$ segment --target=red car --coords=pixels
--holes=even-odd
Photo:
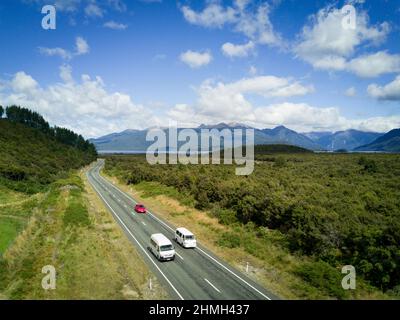
[[[140,204],[136,204],[135,207],[135,211],[138,213],[146,213],[146,209],[144,205]]]

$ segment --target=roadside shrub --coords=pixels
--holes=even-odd
[[[314,262],[306,263],[296,268],[295,273],[313,286],[323,291],[328,295],[334,296],[339,299],[346,299],[348,295],[347,291],[342,288],[341,283],[343,276],[340,270],[336,269],[325,262],[321,261]]]
[[[218,241],[218,245],[229,248],[235,248],[240,246],[240,236],[233,232],[225,232],[223,233],[222,233]]]
[[[235,213],[231,210],[226,209],[218,207],[212,210],[213,215],[217,218],[219,222],[225,225],[229,225],[237,222],[237,220],[235,216]]]

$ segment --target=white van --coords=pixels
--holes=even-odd
[[[175,256],[175,252],[174,247],[171,241],[164,235],[160,233],[155,234],[151,235],[150,245],[150,249],[151,251],[156,257],[159,261],[172,260],[174,260]]]
[[[188,230],[186,228],[180,227],[181,228],[177,228],[175,232],[175,241],[181,245],[185,248],[195,248],[197,244],[197,242],[193,233],[192,233]]]

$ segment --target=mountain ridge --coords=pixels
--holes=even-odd
[[[371,143],[375,140],[385,135],[384,133],[363,131],[351,129],[333,132],[325,131],[301,133],[281,125],[274,128],[257,129],[252,127],[255,131],[255,145],[260,145],[283,144],[296,146],[315,151],[334,151],[338,150],[357,151],[356,149]],[[128,129],[123,131],[109,134],[98,138],[90,139],[95,145],[99,152],[118,152],[143,152],[154,142],[145,140],[148,129],[141,130],[135,129]],[[230,130],[252,128],[244,124],[236,122],[225,123],[224,122],[213,124],[202,124],[195,128],[177,128],[178,132],[184,129],[192,129],[198,132],[203,129],[228,129]],[[169,130],[166,128],[159,128],[162,130]]]

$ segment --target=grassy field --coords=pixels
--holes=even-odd
[[[346,154],[335,155],[321,154],[272,154],[259,156],[254,173],[248,177],[236,177],[233,166],[195,166],[169,165],[149,166],[141,156],[107,157],[106,174],[117,178],[126,189],[173,224],[187,226],[194,231],[203,243],[243,271],[248,262],[252,271],[250,275],[282,297],[308,299],[399,299],[399,294],[397,278],[400,255],[398,247],[400,202],[400,163],[398,155],[375,155],[365,156]],[[341,267],[347,264],[355,265],[357,272],[357,289],[348,291],[341,289]],[[387,284],[381,288],[374,283]]]
[[[8,299],[158,299],[167,298],[167,294],[149,271],[142,259],[98,199],[82,172],[78,174],[71,173],[69,178],[54,182],[47,193],[29,197],[9,191],[10,201],[0,205],[0,297]],[[42,288],[41,281],[45,275],[41,273],[42,267],[50,264],[55,267],[57,275],[56,289],[47,291]],[[154,288],[149,291],[148,284],[151,276]]]

